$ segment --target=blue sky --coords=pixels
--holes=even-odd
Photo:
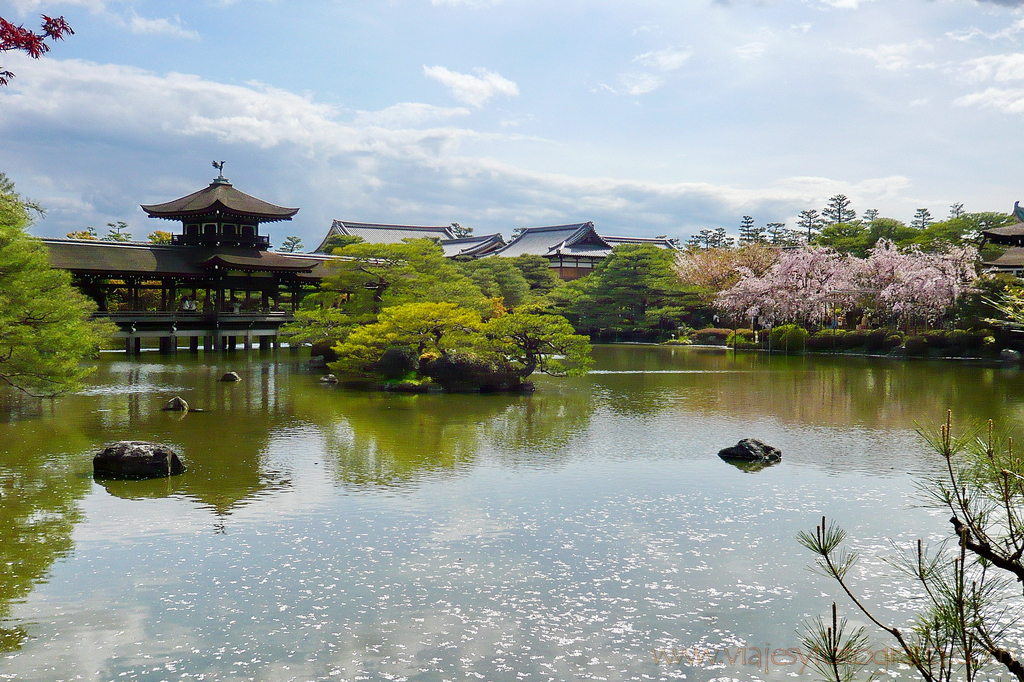
[[[18,76],[0,95],[0,169],[49,211],[34,231],[47,237],[123,219],[137,237],[173,225],[145,218],[138,205],[165,201],[204,187],[215,174],[210,161],[227,160],[225,173],[239,189],[281,205],[302,207],[294,222],[269,227],[276,243],[293,233],[313,247],[334,220],[434,225],[458,222],[484,233],[591,219],[604,234],[687,236],[707,226],[736,230],[741,216],[792,223],[800,209],[822,207],[831,194],[846,193],[859,211],[871,208],[907,221],[919,206],[945,217],[951,202],[963,202],[968,211],[1009,210],[1024,194],[1020,170],[1024,139],[1024,12],[1020,3],[953,0],[654,1],[410,0],[159,2],[0,0],[0,16],[34,27],[41,13],[65,16],[77,32],[38,62],[8,52],[0,63]]]

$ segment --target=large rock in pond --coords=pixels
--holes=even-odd
[[[241,381],[241,377],[235,372],[231,371],[223,374],[219,381],[224,382],[237,382]]]
[[[176,396],[169,400],[162,409],[165,411],[177,411],[188,412],[189,406],[185,400],[179,396]]]
[[[140,479],[164,477],[183,473],[185,469],[177,454],[166,445],[144,441],[120,441],[108,445],[94,457],[94,476],[98,478],[131,479]]]
[[[720,450],[718,454],[724,460],[737,460],[751,462],[777,462],[781,460],[782,454],[780,450],[755,439],[746,438],[739,441],[736,445]]]

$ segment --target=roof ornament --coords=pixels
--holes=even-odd
[[[218,177],[214,179],[213,184],[221,184],[230,185],[229,180],[223,176],[223,170],[225,161],[219,161],[214,160],[211,165],[219,171]]]

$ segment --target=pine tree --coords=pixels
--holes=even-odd
[[[761,243],[765,243],[765,227],[757,227],[753,217],[749,216],[742,216],[739,234],[739,244]]]
[[[878,218],[880,214],[879,210],[872,208],[864,211],[863,216],[863,220],[868,223],[872,222]]]
[[[101,241],[122,242],[127,242],[131,240],[131,233],[125,231],[129,227],[127,223],[123,221],[118,221],[115,223],[112,222],[107,224],[109,229],[107,235],[99,240]]]
[[[456,222],[451,223],[451,228],[456,238],[464,238],[472,236],[474,228],[470,227],[464,227]]]
[[[806,237],[807,241],[811,241],[816,233],[819,232],[824,223],[824,221],[816,209],[808,209],[800,212],[799,217],[797,221],[797,225],[806,231]]]
[[[298,251],[303,247],[303,243],[300,237],[296,236],[286,236],[278,250],[281,252],[286,253],[293,253]]]
[[[114,329],[109,322],[100,322],[90,319],[96,305],[72,286],[70,274],[65,271],[51,269],[46,248],[40,241],[27,235],[26,228],[32,223],[32,204],[21,199],[10,180],[0,172],[0,381],[32,395],[50,396],[75,389],[92,370],[81,363],[95,353],[101,340]]]
[[[934,222],[930,211],[926,208],[918,208],[912,221],[911,226],[920,230],[924,230]]]
[[[846,223],[856,219],[856,212],[850,208],[851,202],[847,196],[842,194],[837,194],[830,198],[828,204],[822,211],[821,216],[830,224]]]
[[[953,220],[961,217],[965,214],[964,205],[963,203],[954,203],[950,205],[948,220]]]
[[[725,228],[718,227],[712,231],[709,240],[709,248],[732,248],[735,240],[727,235]]]

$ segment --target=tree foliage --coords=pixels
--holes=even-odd
[[[526,301],[530,293],[530,285],[523,273],[512,259],[492,257],[458,263],[457,268],[471,279],[487,298],[502,299],[502,304],[509,309],[514,309]]]
[[[299,251],[303,248],[303,243],[300,237],[292,235],[293,236],[286,236],[278,250],[284,253],[294,253]]]
[[[67,35],[73,35],[74,32],[63,17],[52,18],[42,14],[42,25],[39,33],[12,23],[0,16],[0,53],[11,51],[23,52],[32,58],[37,59],[50,50],[47,40],[53,41],[62,40]],[[6,86],[15,75],[11,71],[0,70],[0,87]]]
[[[777,262],[779,255],[778,250],[762,244],[751,244],[734,249],[689,250],[679,253],[676,260],[676,270],[682,286],[692,288],[703,303],[711,304],[717,294],[735,285],[741,277],[741,272],[749,272],[761,277]]]
[[[155,230],[147,236],[148,242],[155,244],[167,245],[172,243],[173,236],[171,232],[160,230]]]
[[[590,276],[571,282],[555,293],[556,308],[572,316],[579,330],[614,329],[675,329],[690,307],[697,302],[695,292],[681,283],[675,271],[675,252],[658,248],[649,244],[620,244],[596,267]]]
[[[480,329],[486,340],[484,346],[486,352],[511,368],[518,377],[525,378],[536,372],[557,376],[583,375],[591,364],[589,340],[584,336],[578,335],[566,319],[560,316],[530,312],[518,312],[493,318]]]
[[[16,193],[13,183],[0,173],[0,380],[29,394],[50,396],[75,389],[92,370],[80,363],[96,352],[103,337],[112,331],[112,325],[92,320],[90,316],[95,309],[94,303],[72,287],[69,273],[50,268],[46,248],[40,241],[27,235],[26,229],[31,223],[30,207]]]

